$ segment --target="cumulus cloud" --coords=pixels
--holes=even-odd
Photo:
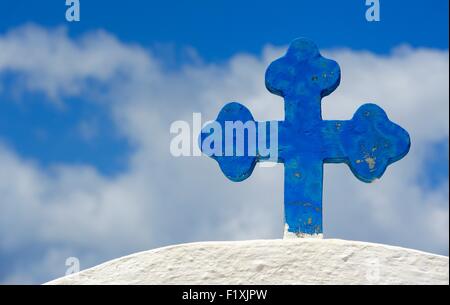
[[[169,151],[170,140],[169,125],[176,120],[192,120],[192,112],[202,112],[204,120],[212,120],[225,102],[237,100],[249,107],[257,119],[283,119],[283,103],[281,99],[268,93],[264,86],[264,73],[268,64],[283,53],[284,48],[267,46],[259,56],[239,54],[221,64],[194,62],[169,70],[164,68],[164,63],[149,50],[121,42],[108,33],[97,31],[72,40],[63,29],[47,29],[35,26],[25,26],[0,36],[0,73],[10,73],[20,76],[15,83],[3,86],[3,90],[43,93],[48,101],[63,105],[68,98],[81,96],[107,108],[117,130],[132,143],[133,151],[129,158],[126,170],[113,176],[104,175],[91,165],[57,164],[43,168],[35,162],[20,157],[6,144],[0,144],[0,255],[9,264],[0,273],[0,282],[41,282],[65,274],[65,258],[72,256],[80,257],[82,269],[120,255],[164,245],[190,241],[271,238],[281,238],[283,230],[283,167],[257,168],[249,179],[240,183],[230,182],[222,175],[215,161],[207,158],[173,158]],[[448,150],[448,51],[417,49],[401,46],[387,56],[344,49],[328,50],[323,54],[338,61],[342,70],[342,84],[335,93],[323,100],[324,117],[328,119],[349,119],[360,104],[371,101],[384,107],[391,119],[409,130],[413,143],[410,154],[403,160],[389,167],[384,177],[372,185],[359,182],[344,165],[328,165],[325,170],[324,210],[325,236],[380,242],[448,254],[448,176],[433,187],[425,187],[422,180],[433,174],[424,168],[428,158],[438,155],[448,165],[448,156],[433,151],[434,144],[444,142]]]

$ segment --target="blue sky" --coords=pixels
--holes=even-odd
[[[125,4],[115,1],[98,0],[94,1],[82,1],[81,7],[82,22],[67,23],[65,19],[65,1],[6,1],[1,4],[0,19],[0,34],[24,24],[33,23],[48,27],[65,26],[70,37],[78,37],[84,33],[99,29],[112,33],[122,41],[150,48],[163,59],[166,66],[173,69],[190,58],[186,53],[186,48],[193,48],[203,60],[210,62],[222,62],[237,53],[259,54],[266,44],[283,45],[300,35],[306,36],[317,42],[322,48],[343,47],[385,54],[400,44],[443,49],[448,49],[448,0],[433,0],[433,5],[423,1],[380,1],[382,22],[367,22],[365,18],[366,1],[277,1],[277,6],[271,1],[210,1],[206,0],[180,1],[153,1],[135,0]],[[45,97],[34,94],[20,98],[32,102],[30,106],[23,108],[19,103],[9,103],[4,106],[0,115],[0,130],[3,138],[25,156],[33,156],[46,165],[52,162],[65,161],[94,164],[103,172],[111,174],[125,166],[122,155],[127,153],[129,142],[105,131],[111,127],[102,111],[94,109],[92,104],[72,103],[66,111],[38,103]],[[90,116],[104,132],[98,142],[88,144],[77,136],[73,126],[76,121],[85,116]],[[2,99],[18,99],[6,93]],[[6,74],[4,81],[10,80]]]
[[[65,19],[65,1],[1,1],[0,8],[0,161],[4,177],[0,175],[0,268],[0,282],[41,282],[64,274],[64,257],[79,256],[84,267],[136,251],[173,243],[216,239],[278,238],[281,222],[282,171],[258,169],[250,181],[237,185],[226,181],[215,164],[205,159],[173,159],[168,152],[169,126],[175,120],[189,118],[195,110],[210,120],[229,99],[247,102],[251,110],[266,118],[280,113],[280,104],[264,89],[263,76],[266,65],[281,54],[292,39],[303,36],[313,39],[325,53],[340,63],[343,74],[342,85],[323,108],[327,118],[349,117],[360,104],[373,99],[411,133],[413,147],[409,156],[391,168],[377,185],[367,185],[357,182],[346,167],[331,167],[325,178],[325,230],[333,237],[389,243],[448,255],[448,224],[448,1],[381,1],[381,21],[369,23],[365,18],[365,1],[263,1],[143,1],[81,1],[81,22],[68,23]],[[348,193],[354,194],[355,205],[346,204]]]
[[[448,1],[442,0],[420,1],[416,0],[380,1],[382,22],[368,23],[365,18],[366,5],[364,0],[340,1],[327,0],[311,1],[275,1],[201,0],[155,1],[133,0],[126,3],[107,0],[82,1],[82,22],[67,24],[64,19],[65,1],[3,1],[1,13],[0,30],[3,32],[27,22],[33,22],[49,27],[64,25],[68,27],[71,36],[75,36],[87,31],[100,28],[113,33],[125,42],[138,43],[145,46],[153,46],[157,44],[166,44],[181,48],[189,45],[197,50],[201,57],[207,60],[222,60],[228,58],[238,52],[258,53],[265,44],[283,45],[300,35],[309,37],[325,48],[340,46],[350,47],[356,49],[367,49],[375,52],[386,53],[399,44],[406,43],[417,46],[448,48]]]
[[[150,48],[162,58],[167,68],[175,69],[185,61],[191,59],[185,48],[193,48],[201,59],[210,62],[222,62],[237,53],[259,54],[266,44],[283,45],[300,35],[311,38],[323,48],[343,47],[385,54],[400,44],[443,49],[448,49],[448,0],[433,0],[434,6],[422,1],[380,1],[382,22],[367,22],[365,18],[366,1],[277,1],[277,6],[271,1],[210,1],[206,0],[174,1],[153,1],[135,0],[125,4],[117,1],[98,0],[81,2],[82,23],[69,23],[65,21],[65,2],[33,1],[4,1],[0,13],[0,34],[29,22],[48,27],[65,26],[70,37],[78,37],[84,33],[99,29],[112,33],[125,43],[133,43]],[[60,161],[64,161],[93,164],[105,173],[112,174],[125,166],[119,157],[127,152],[129,145],[125,140],[104,130],[97,142],[88,144],[77,136],[75,122],[81,117],[92,117],[99,129],[108,124],[108,119],[100,107],[94,110],[92,104],[72,103],[64,111],[38,103],[45,97],[33,95],[19,98],[36,102],[25,108],[18,103],[7,103],[0,115],[0,130],[4,138],[24,156],[34,156],[44,164]],[[14,96],[6,94],[3,99],[18,100]],[[22,128],[11,128],[11,124],[20,125]],[[3,76],[7,82],[9,76]]]

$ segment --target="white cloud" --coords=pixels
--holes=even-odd
[[[224,103],[235,99],[248,106],[257,119],[282,119],[283,104],[281,99],[268,93],[264,86],[264,72],[268,64],[283,52],[283,48],[266,47],[261,56],[237,55],[221,65],[197,63],[184,66],[175,71],[166,71],[150,51],[122,43],[105,32],[94,32],[75,40],[69,38],[63,30],[48,30],[34,26],[26,26],[0,36],[0,73],[7,71],[20,75],[21,82],[6,90],[22,90],[45,93],[49,100],[62,104],[67,97],[82,96],[107,106],[119,132],[132,143],[134,148],[127,170],[113,177],[103,175],[91,166],[76,166],[64,163],[43,169],[29,160],[25,160],[3,144],[0,148],[0,255],[11,257],[11,270],[1,275],[4,281],[44,281],[64,274],[65,256],[78,256],[84,267],[121,255],[162,245],[195,240],[214,240],[282,237],[283,166],[271,168],[257,168],[250,179],[240,183],[232,183],[223,176],[214,160],[203,158],[174,158],[169,154],[170,122],[181,119],[190,120],[193,112],[202,112],[205,120],[213,119]],[[430,174],[423,168],[432,144],[441,141],[448,142],[448,52],[402,47],[387,56],[349,50],[329,50],[326,54],[340,63],[342,70],[341,87],[323,101],[324,115],[327,119],[349,118],[361,103],[373,101],[384,107],[391,119],[409,130],[413,143],[410,154],[404,159],[388,168],[384,177],[376,183],[368,185],[358,181],[344,165],[326,167],[325,178],[324,211],[326,236],[382,242],[448,254],[448,179],[431,190],[420,185],[420,177]],[[22,254],[37,247],[41,250],[31,257]]]

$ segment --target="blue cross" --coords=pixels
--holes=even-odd
[[[322,236],[322,199],[323,163],[346,163],[357,178],[365,182],[370,182],[382,176],[388,165],[404,157],[409,152],[410,140],[408,133],[399,126],[389,120],[384,110],[374,104],[365,104],[358,109],[351,120],[346,121],[330,120],[323,120],[321,113],[321,99],[331,93],[338,87],[340,80],[340,69],[337,63],[321,56],[317,47],[312,41],[301,38],[293,41],[285,55],[271,63],[266,72],[265,78],[267,89],[272,93],[283,97],[285,102],[285,120],[278,122],[278,145],[276,162],[284,163],[285,174],[284,183],[284,206],[286,230],[284,235],[303,237],[309,236],[318,237]],[[256,154],[252,155],[247,152],[238,154],[235,149],[232,156],[219,153],[211,155],[218,163],[224,174],[232,181],[241,181],[250,176],[257,162],[271,160],[271,155],[261,155],[259,144],[256,148]],[[249,110],[239,103],[233,102],[224,106],[214,123],[225,129],[225,122],[253,122],[257,126],[268,126],[268,122],[255,122]],[[204,141],[216,131],[210,124],[201,129],[200,146],[204,146]],[[247,130],[244,135],[246,149],[251,146]],[[266,141],[270,143],[271,132],[267,131]],[[234,133],[233,140],[238,137]]]

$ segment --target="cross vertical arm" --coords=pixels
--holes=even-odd
[[[302,156],[289,159],[284,162],[285,169],[284,180],[284,203],[285,225],[285,238],[294,237],[322,237],[323,230],[322,223],[322,186],[323,164],[320,158]]]

